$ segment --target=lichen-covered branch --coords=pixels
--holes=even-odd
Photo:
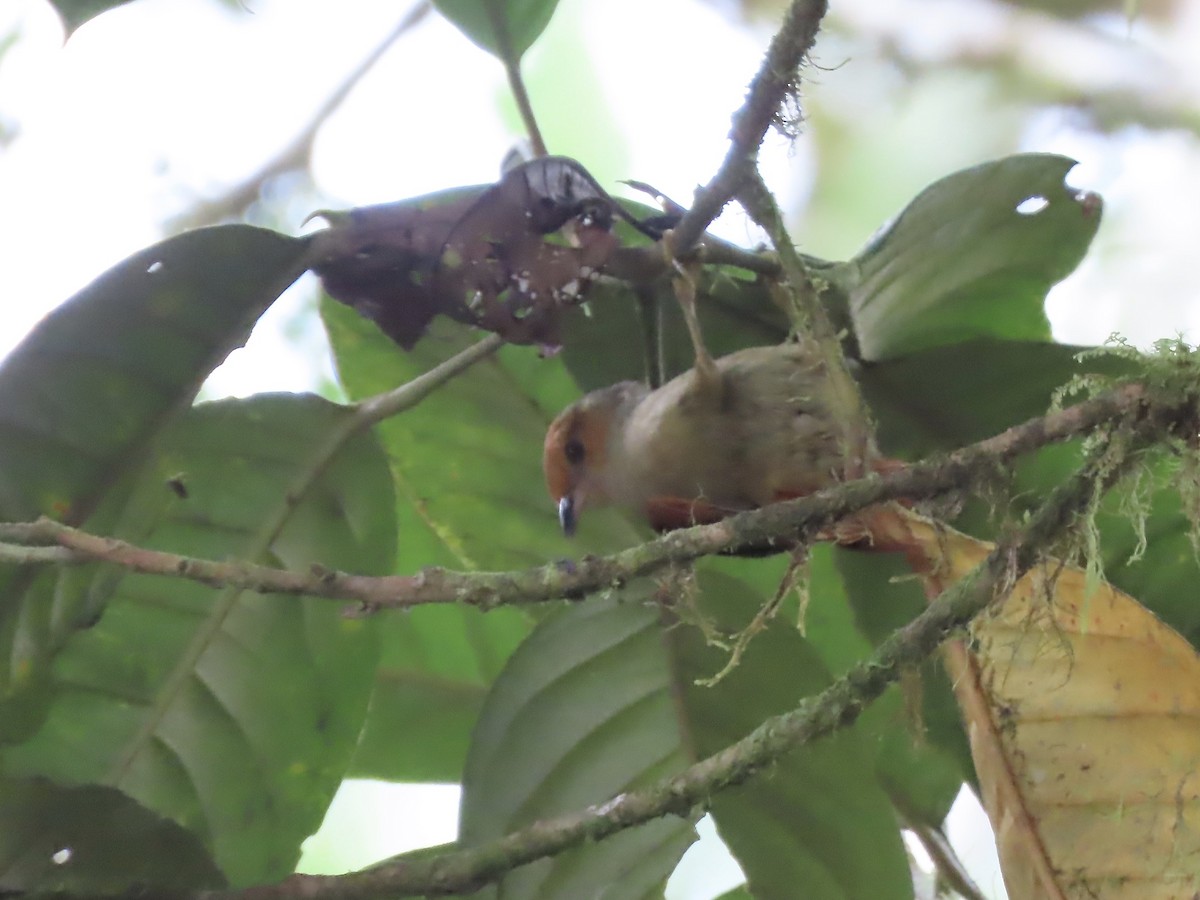
[[[298,573],[245,562],[207,560],[143,548],[44,519],[31,523],[0,525],[0,560],[29,564],[104,561],[138,572],[180,577],[217,587],[324,597],[357,603],[363,613],[435,603],[462,603],[486,609],[505,604],[527,604],[578,598],[698,557],[813,533],[868,506],[902,497],[931,498],[993,477],[998,468],[1017,456],[1116,423],[1149,423],[1161,435],[1194,415],[1191,397],[1153,399],[1141,384],[1129,384],[1081,403],[1030,421],[940,459],[915,464],[902,471],[834,486],[811,496],[745,513],[717,523],[681,530],[609,556],[557,562],[530,569],[510,572],[456,572],[434,567],[414,575],[373,577],[318,569]],[[458,366],[464,366],[488,352],[489,338],[425,376],[365,406],[364,423],[422,397]]]

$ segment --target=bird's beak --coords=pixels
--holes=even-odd
[[[569,537],[575,533],[577,522],[577,516],[576,503],[573,494],[568,493],[559,500],[558,507],[558,515],[561,528],[565,535]]]

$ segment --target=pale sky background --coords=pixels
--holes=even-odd
[[[0,6],[0,38],[16,41],[0,60],[0,356],[16,344],[42,315],[115,262],[164,236],[164,223],[253,171],[292,139],[319,103],[409,9],[410,4],[360,0],[245,0],[240,9],[208,0],[140,0],[92,21],[65,43],[59,20],[44,0],[6,0]],[[1020,148],[1060,152],[1082,160],[1070,181],[1104,194],[1107,214],[1092,254],[1076,274],[1052,293],[1049,309],[1060,340],[1099,343],[1115,330],[1144,346],[1157,337],[1200,334],[1200,309],[1191,273],[1200,226],[1200,150],[1192,133],[1127,129],[1114,136],[1096,136],[1069,115],[1049,111],[1021,125]],[[283,201],[283,230],[296,230],[314,206],[359,206],[492,179],[515,134],[496,108],[506,89],[500,65],[433,15],[395,46],[322,130],[314,149],[313,173],[318,193]],[[608,109],[624,139],[621,170],[595,173],[611,188],[616,177],[641,177],[682,201],[709,178],[722,157],[730,117],[759,61],[770,31],[734,28],[712,5],[690,0],[563,0],[550,34],[530,53],[530,64],[562,33],[585,33]],[[1142,85],[1200,108],[1200,4],[1191,4],[1175,28],[1156,34],[1151,26],[1114,19],[1088,38],[1068,27],[1020,29],[1042,21],[1006,18],[984,0],[831,0],[837,17],[868,34],[899,36],[911,58],[936,60],[955,48],[986,48],[1001,35],[1060,77],[1090,84]],[[314,848],[339,834],[358,854],[341,858],[346,866],[454,836],[457,787],[429,786],[368,791],[361,787],[343,792]],[[307,279],[271,309],[246,350],[237,351],[208,384],[213,394],[308,389],[323,350],[298,323],[313,289]],[[832,27],[808,91],[837,93],[879,65]],[[804,203],[814,174],[811,148],[803,138],[793,149],[775,139],[765,155],[767,180],[792,204]],[[986,890],[1001,891],[978,809],[958,806],[950,826]],[[738,881],[729,871],[675,878],[672,897],[710,898]],[[911,157],[954,158],[953,122],[938,122],[928,149],[897,144],[897,170]],[[926,129],[942,95],[935,92],[894,113],[911,136]],[[744,221],[727,215],[720,230],[735,241],[754,239]],[[554,145],[550,148],[589,160],[588,147]],[[895,91],[895,75],[884,74],[879,91]],[[534,91],[535,106],[555,100]]]

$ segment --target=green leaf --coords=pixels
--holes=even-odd
[[[713,796],[711,811],[721,835],[745,871],[751,893],[758,898],[792,898],[801,883],[814,898],[910,898],[913,892],[907,861],[888,798],[871,775],[872,759],[866,740],[870,732],[860,724],[791,751],[750,782]],[[801,699],[826,687],[830,674],[811,645],[784,621],[777,619],[751,642],[739,664],[713,687],[698,686],[695,679],[713,676],[726,662],[727,652],[706,644],[696,628],[680,627],[669,632],[687,727],[696,755],[705,758],[746,735],[766,718],[795,708]],[[742,628],[765,599],[729,577],[709,572],[701,577],[702,608],[722,630]]]
[[[1051,154],[1018,154],[952,174],[925,189],[851,261],[831,275],[847,292],[862,358],[880,360],[970,338],[987,336],[1015,340],[1050,340],[1049,324],[1043,309],[1046,292],[1078,265],[1098,228],[1101,210],[1099,196],[1067,188],[1064,180],[1076,161]]]
[[[14,522],[46,515],[74,525],[84,521],[103,500],[113,509],[145,462],[149,447],[178,411],[187,409],[204,379],[245,338],[256,319],[301,272],[306,242],[258,228],[231,224],[187,233],[147,248],[112,268],[44,319],[0,367],[0,518]],[[0,740],[23,736],[36,727],[46,665],[69,634],[97,617],[103,606],[78,594],[56,595],[51,578],[43,576],[30,595],[36,572],[11,566],[0,568]]]
[[[415,571],[432,564],[464,569],[507,569],[539,564],[577,551],[559,533],[556,515],[543,483],[540,461],[545,429],[553,413],[576,394],[559,361],[539,359],[529,347],[506,347],[498,356],[485,360],[445,385],[419,405],[379,425],[376,430],[387,451],[396,491],[400,541],[397,571]],[[423,607],[386,621],[385,655],[355,773],[393,780],[458,780],[466,753],[468,735],[488,686],[531,627],[527,613],[510,607],[483,614],[474,608]],[[429,336],[409,353],[402,352],[373,325],[343,305],[327,300],[321,305],[343,383],[352,398],[370,396],[403,384],[479,339],[479,333],[450,322],[435,323]],[[629,530],[615,514],[595,517],[596,536]],[[422,740],[411,739],[419,728]]]
[[[126,4],[131,0],[51,0],[51,4],[62,18],[68,37],[72,34],[82,25],[91,19],[109,10]]]
[[[558,0],[434,0],[434,6],[478,46],[503,60],[514,63],[520,59],[550,22]]]
[[[1048,411],[1053,391],[1081,375],[1127,377],[1137,373],[1137,362],[1120,355],[1087,354],[1082,361],[1076,358],[1083,348],[1068,345],[981,339],[924,350],[864,367],[859,379],[879,425],[880,444],[886,452],[906,457],[918,457],[972,443]],[[1189,525],[1177,490],[1162,487],[1173,461],[1153,461],[1145,475],[1147,487],[1157,479],[1160,484],[1147,511],[1145,556],[1139,561],[1130,560],[1140,541],[1119,492],[1105,501],[1099,521],[1105,575],[1200,647],[1200,608],[1190,600],[1190,573],[1181,563],[1192,558]],[[1015,517],[1030,511],[1082,461],[1077,443],[1048,448],[1011,466],[1014,481],[1008,514]],[[861,620],[875,623],[884,632],[903,621],[903,607],[892,598],[873,603],[887,577],[860,589],[866,604]],[[955,524],[978,537],[987,538],[996,531],[995,504],[971,503]],[[923,601],[916,595],[907,612],[919,611]]]
[[[456,782],[461,780],[471,733],[489,687],[505,661],[530,629],[526,619],[514,611],[483,614],[472,608],[447,605],[419,609],[402,616],[388,616],[378,623],[383,649],[367,721],[349,775],[401,782]]]
[[[863,712],[858,726],[868,737],[865,743],[872,749],[876,776],[894,805],[909,819],[937,827],[944,820],[965,778],[973,772],[969,765],[963,770],[962,758],[927,738],[928,720],[919,720],[909,707],[921,710],[947,699],[937,692],[940,673],[935,672],[914,685],[911,681],[891,688]],[[809,565],[809,600],[805,610],[805,634],[836,677],[845,673],[852,666],[868,658],[875,648],[866,635],[877,636],[870,620],[864,630],[857,627],[858,613],[864,604],[861,592],[851,602],[840,573],[860,559],[875,559],[870,554],[819,545],[812,548]],[[879,605],[908,607],[905,601],[913,589],[896,584],[875,582]],[[960,733],[956,708],[952,706],[952,746]],[[924,694],[910,697],[904,694],[920,688]],[[899,599],[894,595],[897,588],[904,594]]]
[[[397,487],[401,570],[415,570],[426,565],[502,569],[539,564],[577,549],[560,534],[553,505],[546,492],[540,465],[545,430],[554,414],[577,394],[558,361],[538,359],[532,347],[510,347],[448,382],[419,405],[380,424],[377,429],[387,451]],[[402,352],[372,324],[340,304],[324,301],[322,311],[331,339],[342,383],[352,398],[366,397],[404,384],[480,339],[481,333],[450,322],[435,322],[425,340],[410,352]]]
[[[0,515],[16,520],[46,514],[75,525],[87,516],[114,481],[140,462],[139,454],[172,412],[188,407],[207,374],[244,340],[256,319],[301,272],[305,242],[251,226],[229,225],[192,231],[143,250],[110,269],[45,318],[5,360],[0,375]]]
[[[976,442],[1048,411],[1055,390],[1086,373],[1117,375],[1132,371],[1132,365],[1118,358],[1090,356],[1080,363],[1076,358],[1085,348],[1061,344],[979,338],[907,353],[898,357],[864,365],[855,375],[878,424],[878,438],[885,453],[914,459]]]
[[[62,891],[81,894],[118,892],[136,884],[171,889],[219,888],[226,885],[223,877],[196,836],[172,822],[148,812],[119,791],[102,786],[60,787],[41,779],[8,779],[0,783],[0,892]]]
[[[643,593],[627,589],[623,601],[595,598],[546,618],[514,654],[489,695],[474,735],[464,780],[460,840],[467,846],[497,838],[539,818],[584,808],[681,769],[685,762],[673,712],[670,680],[662,647],[660,618]],[[515,869],[487,897],[575,898],[579,897],[634,898],[660,896],[666,879],[695,834],[690,820],[667,817],[624,831],[611,838]]]
[[[102,596],[107,609],[94,627],[75,635],[55,660],[50,708],[44,725],[31,740],[7,750],[2,764],[12,774],[45,776],[64,783],[108,785],[200,835],[233,885],[277,879],[293,871],[301,841],[316,830],[354,752],[375,675],[377,635],[369,622],[344,618],[338,604],[322,600],[212,589],[197,583],[89,567],[59,590]],[[263,562],[295,569],[316,565],[371,574],[389,571],[394,555],[393,499],[383,454],[369,434],[350,439],[297,503],[293,488],[319,459],[318,451],[352,412],[311,396],[265,395],[242,401],[224,401],[196,406],[164,432],[114,531],[150,547],[218,559],[253,559],[263,531],[284,522]]]

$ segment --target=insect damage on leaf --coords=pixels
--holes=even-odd
[[[414,346],[437,314],[495,332],[511,342],[558,348],[560,308],[579,304],[619,243],[612,229],[614,217],[630,218],[579,163],[561,156],[534,160],[511,169],[497,183],[393,203],[358,208],[342,213],[320,213],[331,226],[313,237],[314,270],[330,295],[370,319],[406,350]],[[662,235],[656,226],[632,221],[636,228],[656,239]]]

